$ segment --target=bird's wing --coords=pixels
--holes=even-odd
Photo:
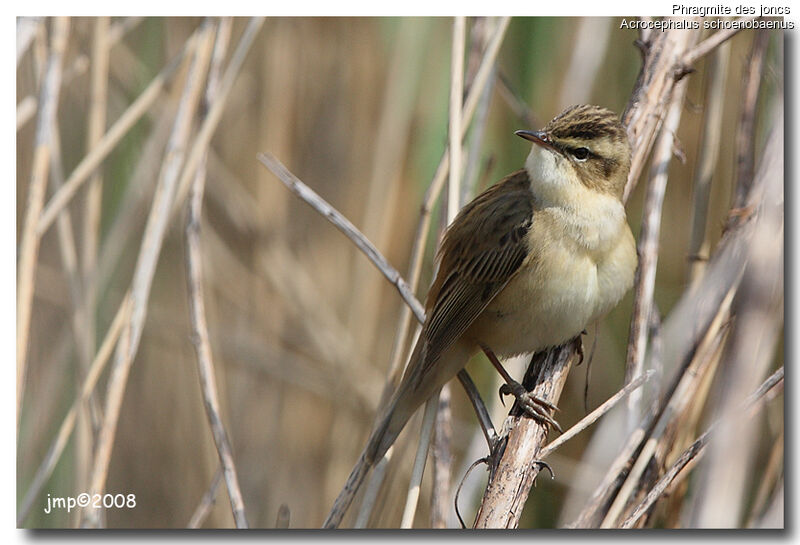
[[[526,171],[522,170],[509,176],[487,190],[462,209],[445,235],[440,252],[440,269],[427,297],[427,317],[421,336],[424,352],[417,369],[409,369],[410,374],[415,374],[414,381],[419,381],[435,363],[439,357],[472,323],[515,274],[529,253],[525,236],[531,224],[533,205]]]

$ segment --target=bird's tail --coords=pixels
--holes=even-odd
[[[403,414],[396,412],[398,396],[394,396],[393,400],[384,414],[379,423],[372,432],[366,446],[351,472],[343,488],[337,497],[330,512],[323,525],[327,529],[338,527],[369,471],[384,455],[399,434],[410,415],[406,415],[404,410]]]
[[[344,487],[337,497],[323,527],[328,528],[337,528],[369,471],[384,455],[397,438],[408,421],[420,405],[462,368],[474,351],[474,347],[468,343],[456,342],[438,358],[430,373],[424,375],[425,352],[424,343],[418,342],[398,388],[372,432],[365,448],[348,478]]]

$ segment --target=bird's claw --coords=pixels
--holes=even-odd
[[[555,479],[554,471],[553,470],[551,466],[546,462],[542,460],[534,460],[531,464],[539,466],[539,471],[540,473],[542,469],[546,469],[550,475],[551,479]]]
[[[553,419],[546,410],[557,411],[558,409],[554,404],[529,392],[518,382],[504,384],[500,387],[499,392],[502,401],[504,395],[513,395],[520,406],[528,415],[541,423],[548,425],[562,434],[562,429],[556,420]]]

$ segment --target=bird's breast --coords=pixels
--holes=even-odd
[[[598,317],[612,308],[632,285],[636,261],[635,246],[629,227],[625,223],[616,240],[601,250],[585,248],[549,221],[535,221],[531,228],[530,239],[536,243],[518,272],[488,306],[469,331],[476,341],[483,343],[504,356],[531,352],[563,343],[577,335]]]

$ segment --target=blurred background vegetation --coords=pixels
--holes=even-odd
[[[269,152],[358,226],[400,272],[406,271],[420,203],[447,143],[452,20],[448,18],[275,18],[265,20],[233,88],[210,147],[202,226],[207,314],[224,417],[251,527],[273,527],[281,504],[288,506],[292,528],[319,526],[364,444],[386,375],[402,300],[348,239],[295,197],[256,160],[257,152]],[[137,494],[137,508],[107,510],[107,527],[185,527],[219,465],[202,403],[189,327],[181,211],[168,230],[153,283],[141,344],[130,372],[109,469],[107,491]],[[513,18],[502,45],[490,94],[477,108],[483,128],[474,165],[465,168],[479,190],[522,166],[530,147],[513,130],[538,128],[571,103],[595,103],[621,112],[628,100],[641,63],[634,30],[620,30],[618,18]],[[102,163],[102,201],[93,314],[95,344],[101,341],[131,280],[166,143],[186,76],[185,64],[146,114]],[[54,225],[43,236],[37,262],[24,401],[19,415],[17,493],[20,502],[82,383],[80,340],[73,327],[75,308],[61,256],[62,245]],[[690,201],[707,97],[707,57],[691,75],[678,140],[683,161],[672,161],[664,209],[654,301],[666,315],[687,286]],[[111,19],[111,28],[121,33],[109,52],[107,116],[109,127],[178,52],[202,22],[199,18]],[[68,175],[86,154],[94,19],[71,19],[57,114],[62,170]],[[556,527],[572,519],[604,471],[583,459],[594,430],[589,429],[549,458],[557,479],[540,479],[528,502],[522,527]],[[729,210],[735,166],[734,140],[743,72],[756,32],[744,30],[732,39],[723,102],[722,141],[712,187],[707,229],[710,248],[718,241]],[[79,412],[77,428],[23,527],[68,527],[77,523],[76,513],[43,514],[45,495],[68,496],[87,491],[93,438],[89,411]],[[589,411],[623,386],[631,294],[586,337],[587,350],[597,339],[588,384]],[[486,453],[473,413],[460,388],[453,387],[453,481],[459,482],[467,465]],[[37,95],[53,20],[41,19],[17,67],[17,104]],[[33,155],[37,115],[17,112],[17,233],[23,228]],[[782,35],[770,34],[757,111],[763,112],[783,87]],[[561,400],[559,421],[566,427],[585,415],[586,365],[574,369]],[[468,365],[499,426],[506,412],[497,402],[497,374],[481,356]],[[403,479],[391,474],[376,525],[397,526],[405,490]],[[485,41],[487,20],[468,19],[466,82],[478,66],[470,48]],[[86,203],[85,186],[68,205],[80,256]],[[223,485],[205,527],[230,527],[233,521]],[[485,473],[474,472],[459,505],[469,518],[479,498]],[[418,297],[423,299],[430,281],[438,229],[431,230]],[[640,183],[627,205],[631,229],[638,235],[645,184]],[[425,479],[417,525],[427,527],[429,476]],[[408,474],[414,447],[404,446],[395,473]],[[248,23],[234,18],[230,52]],[[768,129],[757,116],[756,150]],[[602,446],[612,457],[619,446],[612,441]],[[418,434],[413,421],[402,437]],[[102,401],[106,374],[96,390]],[[471,131],[466,147],[480,136]]]

